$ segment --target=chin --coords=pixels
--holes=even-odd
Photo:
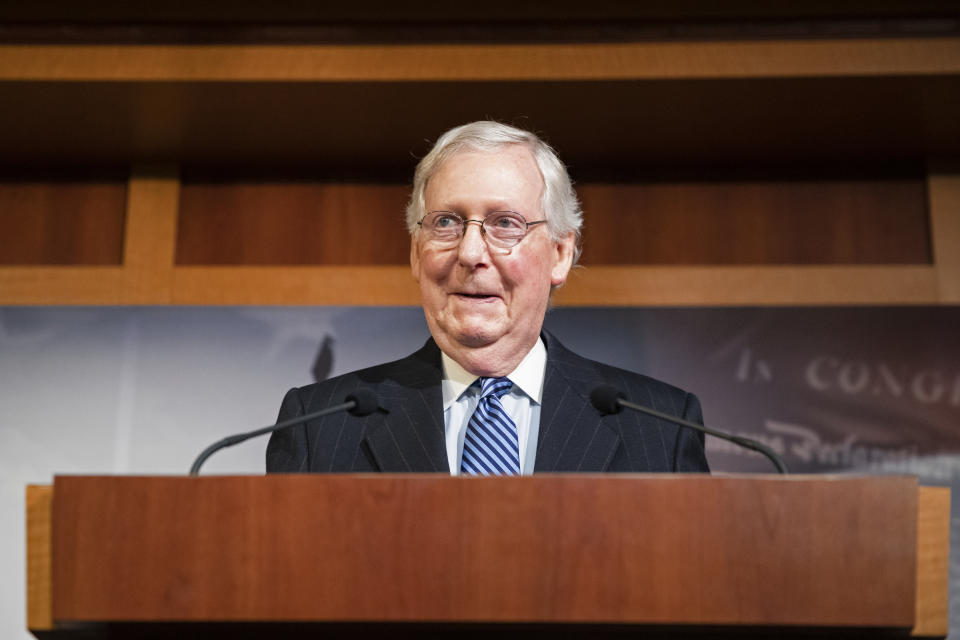
[[[504,319],[501,314],[493,313],[464,313],[450,314],[445,318],[447,322],[438,323],[447,335],[462,345],[473,348],[483,347],[495,342],[504,335]]]
[[[465,329],[455,333],[457,342],[465,346],[472,348],[479,348],[484,347],[495,342],[498,336],[490,332],[488,327],[478,327],[474,329]]]

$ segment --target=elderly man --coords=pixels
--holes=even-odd
[[[436,472],[491,475],[548,472],[708,472],[702,435],[637,413],[602,416],[589,402],[589,393],[600,384],[613,385],[634,400],[689,420],[702,421],[697,397],[659,381],[592,361],[570,352],[542,328],[552,289],[563,285],[577,257],[582,214],[565,167],[548,145],[531,133],[498,123],[481,121],[447,131],[418,165],[407,213],[413,278],[420,284],[423,308],[432,338],[412,356],[288,392],[280,410],[281,421],[342,402],[348,393],[362,386],[375,392],[379,409],[363,418],[341,413],[274,433],[267,448],[268,472]]]

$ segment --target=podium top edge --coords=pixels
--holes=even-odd
[[[159,479],[201,481],[205,480],[250,479],[261,478],[273,481],[292,478],[314,478],[372,480],[436,480],[448,478],[453,481],[478,481],[517,482],[596,479],[638,480],[664,482],[691,481],[808,482],[844,482],[861,481],[865,479],[909,480],[920,484],[918,476],[907,474],[838,473],[824,474],[813,474],[737,473],[717,472],[711,474],[689,473],[539,473],[529,476],[453,476],[444,472],[432,473],[301,473],[279,474],[210,474],[199,476],[191,476],[184,474],[54,474],[53,483],[60,479],[97,478]],[[47,486],[41,483],[34,483],[29,486]]]

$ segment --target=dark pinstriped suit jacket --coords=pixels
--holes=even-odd
[[[440,350],[431,338],[422,349],[406,358],[289,391],[282,402],[279,421],[341,403],[353,389],[366,386],[376,393],[380,409],[367,417],[355,417],[344,412],[274,433],[267,447],[267,472],[449,472],[445,442],[441,386],[442,370]],[[697,397],[660,381],[583,358],[566,349],[552,335],[543,332],[547,355],[535,472],[708,472],[702,435],[628,409],[616,415],[600,416],[589,401],[589,392],[600,384],[609,384],[624,392],[630,400],[695,422],[703,421]]]

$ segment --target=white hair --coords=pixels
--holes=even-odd
[[[540,203],[552,237],[556,242],[573,232],[576,238],[573,264],[579,259],[581,231],[583,214],[567,170],[553,149],[536,135],[527,131],[494,121],[477,121],[450,129],[438,139],[431,150],[418,164],[415,172],[411,196],[406,209],[406,222],[411,235],[418,230],[418,222],[426,213],[425,192],[430,179],[447,159],[463,151],[493,152],[507,145],[525,145],[530,151],[545,183]]]

